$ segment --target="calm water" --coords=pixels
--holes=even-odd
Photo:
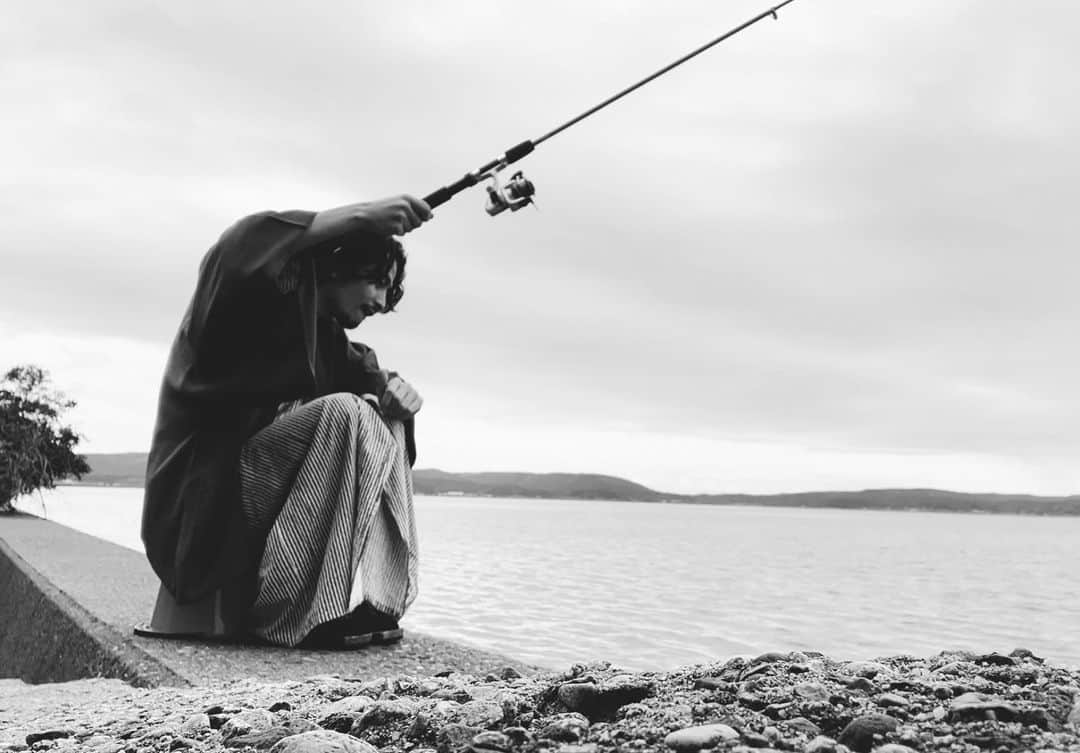
[[[657,669],[771,650],[811,649],[846,659],[901,653],[928,655],[947,648],[1007,651],[1021,645],[1055,661],[1080,666],[1080,518],[726,507],[569,501],[417,497],[416,506],[421,552],[421,594],[402,625],[558,668],[579,660],[606,659],[630,669]],[[44,497],[51,519],[141,551],[138,530],[142,490],[67,486]],[[24,509],[41,512],[37,499],[24,501]]]

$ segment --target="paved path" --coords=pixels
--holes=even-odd
[[[0,537],[34,569],[116,633],[116,640],[142,651],[190,683],[202,685],[244,678],[280,681],[333,673],[346,678],[372,678],[398,674],[428,675],[449,669],[481,675],[510,665],[527,674],[539,669],[500,655],[406,630],[406,638],[398,644],[339,652],[212,644],[138,637],[132,634],[133,625],[150,620],[159,584],[143,554],[30,515],[0,516]]]

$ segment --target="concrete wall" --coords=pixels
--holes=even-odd
[[[57,682],[92,677],[119,678],[138,686],[178,685],[187,683],[130,642],[124,635],[98,619],[56,587],[20,556],[8,542],[0,537],[0,677],[16,677],[31,683]]]

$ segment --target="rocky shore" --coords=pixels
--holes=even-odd
[[[1021,648],[1007,655],[948,652],[929,658],[895,657],[843,663],[815,653],[769,654],[659,673],[628,673],[604,663],[574,666],[565,672],[527,675],[510,666],[475,675],[446,671],[430,677],[394,676],[379,679],[325,676],[284,683],[245,681],[191,688],[138,689],[108,680],[81,681],[73,693],[59,687],[0,684],[0,750],[90,751],[97,753],[146,753],[162,751],[269,751],[273,753],[525,753],[694,752],[705,749],[735,753],[865,753],[1053,751],[1080,753],[1080,670],[1051,665]]]

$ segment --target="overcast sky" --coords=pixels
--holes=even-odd
[[[406,296],[397,314],[369,321],[353,332],[426,397],[418,425],[421,466],[455,470],[589,471],[616,474],[668,491],[760,492],[900,486],[1054,494],[1080,493],[1080,307],[1077,260],[1080,108],[1080,4],[1063,0],[872,3],[864,0],[799,0],[780,13],[542,145],[519,165],[536,184],[539,209],[488,218],[481,188],[461,194],[404,241],[410,254]],[[751,0],[590,2],[177,2],[15,0],[0,28],[1,164],[0,368],[38,362],[80,406],[71,416],[89,453],[147,449],[163,365],[204,253],[229,223],[262,209],[318,209],[405,192],[423,196],[527,138],[533,138],[767,7]]]

